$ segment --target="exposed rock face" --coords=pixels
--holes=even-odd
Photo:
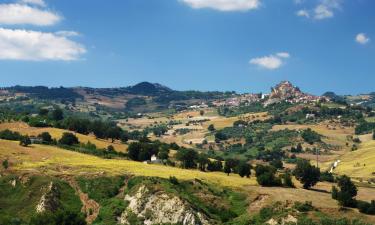
[[[177,196],[173,196],[161,191],[153,193],[145,186],[141,185],[133,196],[126,195],[124,199],[130,203],[126,211],[122,213],[121,217],[119,219],[119,223],[122,224],[131,225],[128,219],[132,214],[137,216],[145,225],[162,224],[172,224],[195,225],[207,225],[211,224],[208,220],[206,216],[199,212],[197,212],[186,202]]]
[[[60,203],[59,202],[60,193],[56,185],[51,181],[45,192],[42,196],[39,202],[36,207],[36,212],[38,213],[42,213],[46,211],[56,211],[59,207]]]
[[[289,215],[287,217],[279,219],[280,220],[276,220],[272,218],[266,222],[266,224],[271,225],[280,225],[293,224],[297,224],[298,222],[297,218],[293,217],[295,216]]]

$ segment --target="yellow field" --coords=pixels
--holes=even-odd
[[[66,174],[73,175],[98,174],[102,173],[112,175],[129,174],[141,176],[152,176],[164,178],[168,178],[174,176],[181,180],[195,179],[195,178],[225,186],[236,187],[242,187],[248,185],[253,185],[257,182],[253,179],[242,178],[237,175],[232,174],[229,176],[220,172],[201,172],[197,170],[187,170],[174,167],[169,167],[161,165],[150,165],[139,162],[125,160],[109,159],[105,159],[70,151],[65,150],[50,146],[34,145],[28,148],[22,147],[16,142],[0,140],[0,159],[10,158],[11,164],[11,169],[23,172],[29,172],[44,173],[54,175]]]
[[[16,122],[12,123],[1,123],[0,126],[0,130],[10,129],[8,130],[16,131],[24,135],[35,136],[36,136],[44,132],[49,132],[52,137],[56,139],[60,139],[63,133],[66,132],[71,132],[62,129],[54,128],[37,128],[28,126],[26,123]],[[112,143],[108,140],[98,139],[93,136],[89,135],[84,135],[76,133],[76,135],[81,143],[86,143],[90,141],[90,142],[94,144],[99,148],[107,148],[110,144],[114,147],[116,151],[123,152],[127,151],[127,145],[118,142]]]
[[[373,141],[368,141],[361,144],[359,149],[355,151],[350,152],[340,157],[341,161],[338,166],[335,170],[335,173],[348,175],[352,177],[368,179],[369,178],[375,178],[375,173],[371,174],[375,171],[375,141],[371,140]]]

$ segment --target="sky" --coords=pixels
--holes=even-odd
[[[0,86],[25,85],[43,85],[53,87],[62,86],[119,87],[131,85],[144,81],[156,82],[177,90],[186,90],[254,92],[266,92],[279,81],[288,80],[307,92],[320,95],[326,91],[333,91],[339,94],[357,94],[375,91],[375,0],[89,0],[0,0]]]

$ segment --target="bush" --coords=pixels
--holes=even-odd
[[[306,142],[310,144],[312,144],[316,142],[320,142],[321,141],[321,137],[318,133],[314,131],[309,128],[305,130],[304,130],[301,135],[305,142]]]
[[[324,181],[333,183],[334,182],[334,178],[333,174],[327,171],[324,172],[320,174],[320,179],[318,179],[322,182],[324,182]]]
[[[2,165],[5,170],[9,168],[9,162],[7,159],[3,161],[2,164]]]
[[[49,144],[53,142],[51,135],[47,132],[44,132],[38,135],[38,137],[43,140],[41,141],[45,144]]]
[[[297,202],[294,203],[294,208],[299,211],[302,212],[308,212],[313,210],[314,208],[311,201],[306,201],[303,203],[297,201]]]
[[[293,183],[291,174],[288,172],[287,172],[283,175],[282,176],[283,186],[286,187],[290,187],[294,188],[295,187]]]
[[[60,209],[60,211],[52,213],[47,212],[49,213],[38,214],[32,218],[29,224],[32,225],[42,225],[40,224],[47,225],[85,225],[87,224],[83,216],[83,215],[67,211],[61,211]]]
[[[30,145],[31,143],[31,141],[29,137],[27,136],[21,136],[20,141],[20,145],[26,147]]]
[[[179,183],[178,179],[174,176],[170,176],[169,179],[170,183],[175,184],[173,185],[178,185]]]
[[[259,185],[264,186],[281,186],[282,183],[280,179],[275,177],[276,170],[275,168],[271,166],[257,165],[255,169],[256,173],[257,181]]]
[[[77,144],[79,144],[79,140],[78,139],[75,135],[71,133],[65,132],[62,137],[59,141],[60,144],[65,145],[71,146]]]
[[[371,203],[370,203],[363,201],[358,201],[357,199],[357,207],[361,213],[363,213],[371,215],[375,215],[375,200],[372,200]]]

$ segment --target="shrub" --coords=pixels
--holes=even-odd
[[[53,142],[51,141],[53,141],[51,136],[48,132],[44,132],[38,135],[38,136],[41,140],[42,138],[42,142],[45,144],[49,144]]]
[[[283,186],[286,187],[295,187],[293,183],[291,174],[288,172],[286,172],[286,173],[282,175]]]
[[[320,142],[321,141],[321,137],[320,136],[317,132],[314,131],[309,128],[305,130],[304,130],[301,135],[305,142],[310,143],[308,144],[312,144],[316,142]]]
[[[60,144],[65,145],[71,146],[77,144],[79,144],[79,140],[78,139],[75,135],[71,133],[65,132],[59,141]]]
[[[256,173],[257,181],[259,185],[264,186],[281,186],[282,183],[280,179],[275,177],[276,170],[275,168],[271,166],[257,165],[255,169]]]
[[[32,218],[29,224],[32,225],[42,225],[40,224],[47,225],[58,225],[62,224],[67,225],[86,225],[86,222],[84,218],[81,214],[77,214],[72,212],[66,211],[60,211],[62,210],[52,213],[47,212],[47,213],[38,214]]]
[[[169,179],[170,183],[175,184],[173,185],[178,185],[179,183],[178,179],[174,176],[170,176]]]
[[[333,183],[334,182],[334,178],[333,174],[327,171],[324,172],[320,174],[320,179],[318,179],[322,182],[324,181]]]
[[[7,159],[3,161],[2,164],[2,165],[5,170],[9,168],[9,162]]]
[[[372,200],[371,203],[370,203],[363,201],[358,201],[357,199],[357,207],[361,213],[369,214],[371,215],[375,215],[375,200]]]
[[[302,212],[308,212],[313,210],[314,208],[311,201],[306,201],[303,203],[297,201],[297,202],[294,203],[294,208],[299,211]]]
[[[20,145],[26,147],[30,145],[31,143],[31,141],[29,137],[27,136],[21,136],[20,141]]]

